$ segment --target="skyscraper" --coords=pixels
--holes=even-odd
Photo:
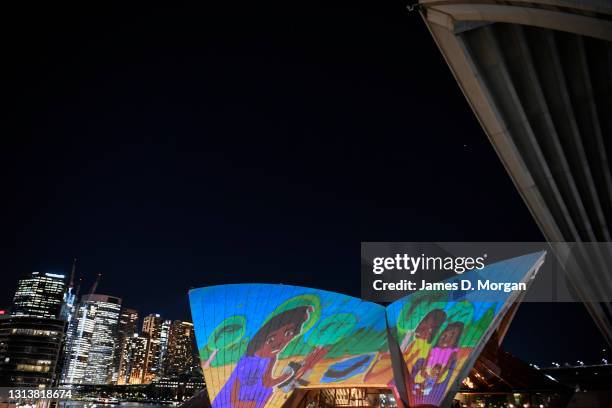
[[[167,355],[168,344],[170,331],[171,326],[172,322],[171,320],[164,320],[161,325],[160,336],[160,360],[161,370],[163,373],[163,364],[164,360]]]
[[[149,383],[160,376],[161,372],[161,366],[162,346],[161,341],[162,323],[163,321],[159,314],[150,314],[143,319],[142,334],[145,337],[149,338],[145,360],[145,370],[144,383]]]
[[[119,378],[121,362],[124,348],[127,340],[133,337],[137,330],[138,311],[130,308],[122,308],[120,312],[116,333],[115,349],[113,359],[113,371],[112,382],[117,383]]]
[[[64,366],[62,377],[62,383],[77,384],[82,383],[84,379],[89,357],[95,325],[95,316],[98,308],[93,304],[89,303],[79,303],[75,308],[74,314],[69,324],[67,337],[71,339],[66,345]]]
[[[68,360],[69,354],[68,352],[71,348],[74,330],[71,330],[73,318],[76,312],[78,292],[80,288],[80,281],[76,288],[75,287],[76,258],[74,258],[69,282],[63,297],[63,301],[60,313],[60,319],[67,322],[66,329],[66,333],[63,353],[60,357],[61,362],[60,367],[61,374],[63,374],[63,369],[69,361]]]
[[[65,330],[65,321],[57,319],[23,316],[17,316],[1,315],[0,320],[0,386],[40,387],[57,385],[59,374],[58,364]]]
[[[169,334],[167,351],[163,363],[163,372],[164,376],[174,376],[192,372],[198,368],[199,363],[196,356],[195,347],[194,329],[192,323],[178,320],[172,322]]]
[[[23,316],[56,319],[60,317],[66,285],[64,280],[66,275],[59,274],[35,272],[31,272],[20,279],[14,296],[11,314],[13,316]]]
[[[14,297],[10,315],[3,314],[0,319],[0,384],[6,386],[51,386],[57,383],[60,366],[60,355],[64,341],[66,325],[65,321],[59,319],[65,290],[64,275],[49,273],[32,272],[24,276],[19,280]]]
[[[82,297],[71,323],[72,337],[72,343],[68,351],[68,360],[64,370],[63,382],[78,384],[105,384],[112,381],[113,369],[113,356],[115,349],[115,337],[121,305],[121,298],[97,294],[89,294]]]
[[[146,354],[148,346],[148,338],[140,336],[135,332],[131,337],[126,338],[124,342],[124,346],[121,353],[120,364],[117,381],[117,384],[121,385],[128,384],[140,384],[144,383],[145,369]]]

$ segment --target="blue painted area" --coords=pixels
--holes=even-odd
[[[376,354],[368,354],[347,359],[343,361],[331,365],[324,374],[321,380],[322,383],[336,382],[345,380],[351,377],[366,371],[375,355]]]

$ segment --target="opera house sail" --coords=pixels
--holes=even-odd
[[[191,308],[199,354],[210,400],[214,408],[244,407],[259,408],[281,407],[298,390],[343,387],[388,389],[399,402],[411,407],[448,405],[486,342],[521,293],[500,291],[493,297],[479,298],[479,291],[418,291],[387,306],[332,292],[296,286],[267,284],[233,284],[194,289],[189,292]],[[479,271],[471,271],[451,278],[474,281],[486,279],[492,282],[530,282],[544,259],[544,253],[535,253],[492,264]]]

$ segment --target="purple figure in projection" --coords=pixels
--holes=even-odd
[[[261,327],[249,342],[245,355],[241,357],[228,380],[212,403],[212,408],[263,408],[271,396],[275,387],[288,380],[291,376],[299,377],[302,373],[289,371],[275,378],[272,374],[279,354],[293,338],[300,334],[303,325],[308,319],[313,310],[311,306],[300,306],[280,313],[269,320]]]
[[[427,404],[432,400],[443,394],[452,375],[457,362],[458,343],[464,326],[462,322],[455,322],[447,325],[440,335],[436,344],[429,352],[427,358],[421,358],[415,363],[411,372],[409,388],[412,394],[411,402],[416,405]]]

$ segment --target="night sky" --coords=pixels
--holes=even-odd
[[[408,12],[404,2],[224,2],[223,8],[177,4],[163,8],[96,3],[96,7],[48,5],[5,11],[2,25],[4,73],[2,87],[5,102],[0,163],[3,179],[1,222],[3,283],[0,287],[0,307],[9,306],[19,274],[35,270],[68,272],[73,256],[79,257],[78,273],[88,291],[97,273],[104,274],[97,292],[122,297],[124,305],[169,318],[190,319],[186,291],[191,287],[234,282],[273,282],[311,286],[359,296],[360,241],[540,241],[544,239],[470,109],[418,14]],[[509,351],[533,362],[596,360],[604,343],[582,305],[523,304],[504,345]]]

